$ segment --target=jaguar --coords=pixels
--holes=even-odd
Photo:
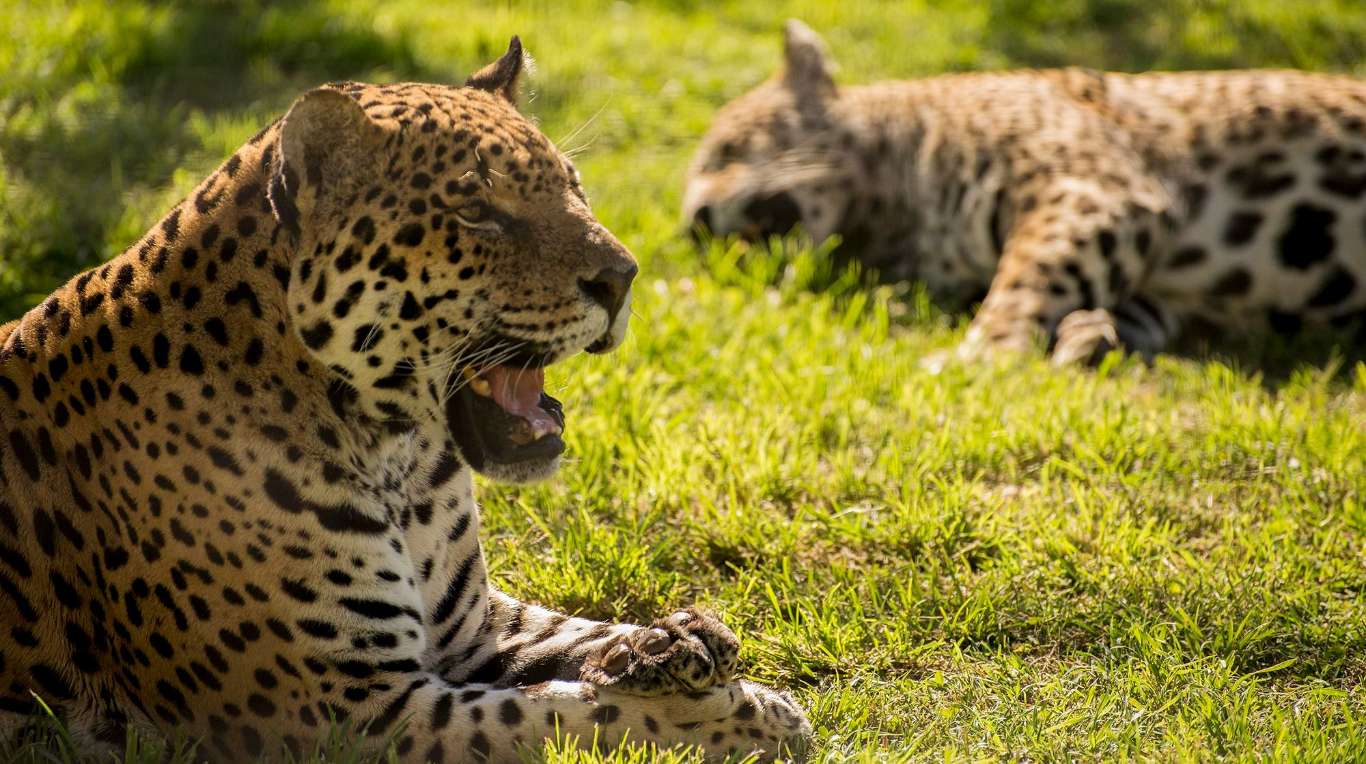
[[[712,234],[762,239],[800,227],[816,241],[838,236],[837,252],[892,280],[918,280],[949,304],[979,303],[959,355],[978,358],[1045,345],[1056,363],[1094,361],[1116,346],[1148,356],[1164,350],[1186,329],[1215,338],[1250,331],[1296,332],[1309,325],[1359,326],[1366,309],[1366,82],[1349,76],[1288,71],[1109,73],[1076,68],[944,75],[858,86],[838,85],[828,47],[816,32],[795,19],[784,28],[784,66],[775,76],[725,106],[714,119],[689,168],[683,204],[685,224]]]
[[[309,91],[228,159],[127,251],[75,278],[0,332],[0,737],[19,735],[42,701],[89,752],[120,751],[129,728],[155,735],[189,734],[205,755],[223,761],[304,756],[338,724],[350,725],[370,748],[392,745],[400,759],[416,761],[513,761],[551,737],[592,745],[698,746],[709,755],[798,753],[811,727],[789,695],[736,677],[738,640],[716,617],[687,607],[646,625],[596,622],[514,599],[494,586],[481,548],[472,474],[514,483],[552,476],[565,449],[563,408],[545,392],[546,368],[580,351],[603,354],[621,344],[627,328],[634,258],[592,214],[577,170],[515,105],[525,57],[516,37],[505,54],[462,85],[334,83]]]

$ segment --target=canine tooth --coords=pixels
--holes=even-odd
[[[489,382],[480,376],[472,367],[467,366],[462,368],[461,373],[467,384],[473,392],[484,397],[489,397],[491,394],[491,387]]]
[[[551,423],[544,423],[534,428],[532,440],[537,441],[551,435],[560,435],[564,431],[557,424]]]

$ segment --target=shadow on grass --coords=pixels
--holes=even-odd
[[[839,310],[874,311],[877,302],[866,299],[869,289],[891,287],[894,300],[904,308],[895,323],[905,326],[945,325],[969,321],[986,295],[938,296],[930,294],[920,282],[884,279],[842,251],[835,240],[814,247],[799,235],[773,238],[761,245],[703,236],[693,249],[693,256],[718,283],[758,294],[768,288],[789,295],[797,291],[827,296]],[[1272,393],[1306,374],[1328,374],[1327,384],[1336,389],[1349,389],[1356,383],[1356,365],[1366,362],[1366,316],[1341,327],[1305,326],[1283,334],[1270,331],[1234,332],[1207,326],[1191,326],[1163,353],[1200,362],[1217,362],[1229,367],[1250,380],[1254,379]]]
[[[1194,360],[1221,363],[1249,378],[1257,378],[1265,390],[1275,392],[1306,373],[1317,375],[1327,374],[1330,387],[1337,389],[1351,388],[1355,383],[1357,364],[1366,364],[1366,318],[1361,318],[1354,325],[1342,328],[1307,327],[1285,335],[1267,331],[1231,336],[1227,333],[1220,335],[1203,328],[1190,332],[1179,340],[1170,352]]]
[[[17,316],[65,279],[115,254],[139,235],[161,210],[127,211],[131,191],[144,193],[167,186],[178,168],[189,165],[205,172],[225,157],[214,133],[226,120],[255,120],[247,135],[281,112],[300,91],[332,79],[452,79],[456,73],[427,71],[404,35],[384,36],[364,24],[336,16],[321,4],[299,0],[280,2],[194,2],[184,0],[150,11],[115,2],[104,17],[71,15],[40,39],[25,42],[45,49],[30,54],[32,69],[15,75],[0,102],[0,154],[5,160],[0,182],[0,253],[6,267],[0,270],[0,321]],[[232,123],[229,132],[242,132],[245,126]]]

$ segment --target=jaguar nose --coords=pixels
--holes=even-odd
[[[633,262],[605,267],[592,277],[578,281],[580,288],[589,298],[607,311],[609,323],[614,320],[624,304],[632,282],[638,272],[638,266]]]

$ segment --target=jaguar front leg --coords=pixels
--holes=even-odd
[[[499,698],[493,710],[520,720],[511,739],[484,734],[490,760],[514,760],[519,746],[536,746],[542,738],[573,738],[583,745],[614,746],[624,741],[661,747],[698,746],[710,756],[757,754],[761,760],[799,755],[812,730],[803,712],[788,695],[753,683],[734,680],[739,644],[734,634],[716,619],[689,608],[646,626],[602,623],[568,616],[494,592],[483,642],[440,671],[442,680],[460,689],[459,698]],[[501,711],[509,705],[536,709],[525,712]],[[495,718],[490,711],[470,711],[477,718]],[[521,724],[523,717],[543,724]]]
[[[519,601],[498,590],[489,588],[487,609],[479,631],[472,643],[462,649],[450,648],[437,662],[437,671],[449,680],[486,682],[502,686],[525,686],[552,680],[577,680],[587,657],[602,650],[608,645],[644,631],[642,627],[630,624],[613,624],[570,616],[536,605]]]
[[[611,749],[624,745],[644,745],[660,749],[699,748],[710,761],[730,756],[753,756],[762,761],[801,756],[811,729],[803,714],[786,696],[750,683],[734,683],[686,695],[670,695],[642,698],[605,690],[586,682],[554,681],[527,687],[499,687],[483,684],[454,684],[430,674],[381,677],[393,690],[377,704],[378,712],[362,724],[369,742],[384,740],[404,720],[396,743],[403,761],[520,762],[548,741],[559,741],[583,748]]]
[[[1149,361],[1171,341],[1179,330],[1177,318],[1159,302],[1135,294],[1112,311],[1102,308],[1090,310],[1076,310],[1064,317],[1057,328],[1051,358],[1054,365],[1061,366],[1079,363],[1090,365],[1097,363],[1111,350],[1118,349],[1137,354]]]
[[[1059,179],[1047,188],[1027,196],[1035,205],[1011,227],[992,285],[959,350],[960,358],[976,359],[1007,351],[1023,351],[1042,346],[1055,350],[1064,339],[1062,360],[1087,360],[1107,343],[1120,344],[1118,333],[1109,329],[1104,314],[1084,313],[1091,311],[1113,311],[1128,301],[1149,268],[1155,252],[1160,248],[1166,232],[1162,211],[1167,207],[1158,192],[1135,194],[1117,199],[1096,183]]]
[[[438,670],[447,680],[487,682],[499,686],[527,686],[551,680],[583,680],[615,692],[644,696],[692,692],[727,684],[733,679],[738,663],[739,641],[735,634],[715,617],[689,607],[645,626],[607,623],[567,616],[539,606],[520,602],[495,590],[484,630],[488,638],[460,654],[447,655]]]

